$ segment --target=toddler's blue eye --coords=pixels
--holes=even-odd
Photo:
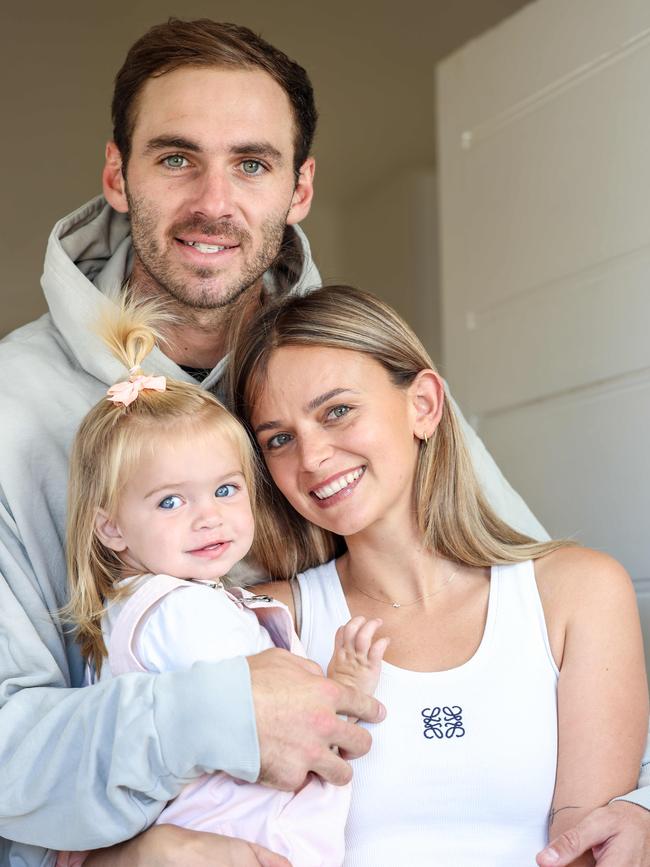
[[[178,508],[181,504],[181,498],[176,495],[171,495],[164,498],[159,504],[159,508],[167,510],[172,510]]]
[[[237,487],[233,484],[224,484],[219,487],[215,492],[215,496],[220,498],[233,496],[237,492]]]

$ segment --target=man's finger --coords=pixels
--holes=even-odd
[[[350,687],[340,686],[341,691],[340,696],[337,702],[337,713],[351,716],[369,723],[378,723],[384,720],[386,715],[386,709],[383,704],[373,697],[359,691]]]
[[[346,759],[353,759],[365,755],[369,750],[371,746],[372,740],[370,733],[364,728],[346,720],[336,720],[331,736],[331,746],[337,747],[342,756]]]
[[[339,786],[347,784],[352,778],[352,769],[348,762],[343,758],[334,750],[325,750],[318,759],[314,761],[312,771],[326,782]]]
[[[575,827],[568,830],[550,842],[538,855],[536,860],[539,867],[565,867],[578,857],[594,847],[605,843],[611,832],[608,813],[598,808],[580,821]]]
[[[265,848],[252,842],[250,845],[258,860],[260,867],[291,867],[290,862],[284,857],[274,853]]]

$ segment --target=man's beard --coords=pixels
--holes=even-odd
[[[169,261],[169,252],[160,248],[155,236],[160,219],[155,208],[130,195],[127,189],[133,248],[150,282],[150,288],[165,292],[182,305],[197,310],[215,310],[229,306],[258,281],[275,260],[280,250],[286,223],[286,215],[268,217],[261,225],[260,247],[248,261],[245,253],[253,248],[253,238],[249,232],[228,219],[215,221],[196,215],[171,226],[168,235],[170,246],[177,242],[173,238],[193,233],[210,236],[223,236],[239,245],[242,262],[241,270],[231,278],[232,282],[223,284],[216,290],[205,282],[219,280],[220,268],[216,266],[188,266],[184,268]]]

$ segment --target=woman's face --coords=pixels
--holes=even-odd
[[[266,382],[252,414],[252,423],[265,460],[276,485],[297,511],[316,525],[347,537],[373,527],[399,525],[400,521],[413,525],[413,486],[419,443],[419,417],[417,403],[413,398],[414,385],[404,390],[395,386],[382,366],[369,356],[355,351],[322,347],[280,347],[271,357]]]

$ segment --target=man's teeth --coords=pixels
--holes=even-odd
[[[216,253],[229,248],[228,246],[214,245],[197,242],[186,241],[185,244],[193,247],[203,253]]]
[[[366,469],[362,467],[342,476],[321,488],[313,491],[317,498],[322,500],[330,497],[347,487],[359,478]]]

